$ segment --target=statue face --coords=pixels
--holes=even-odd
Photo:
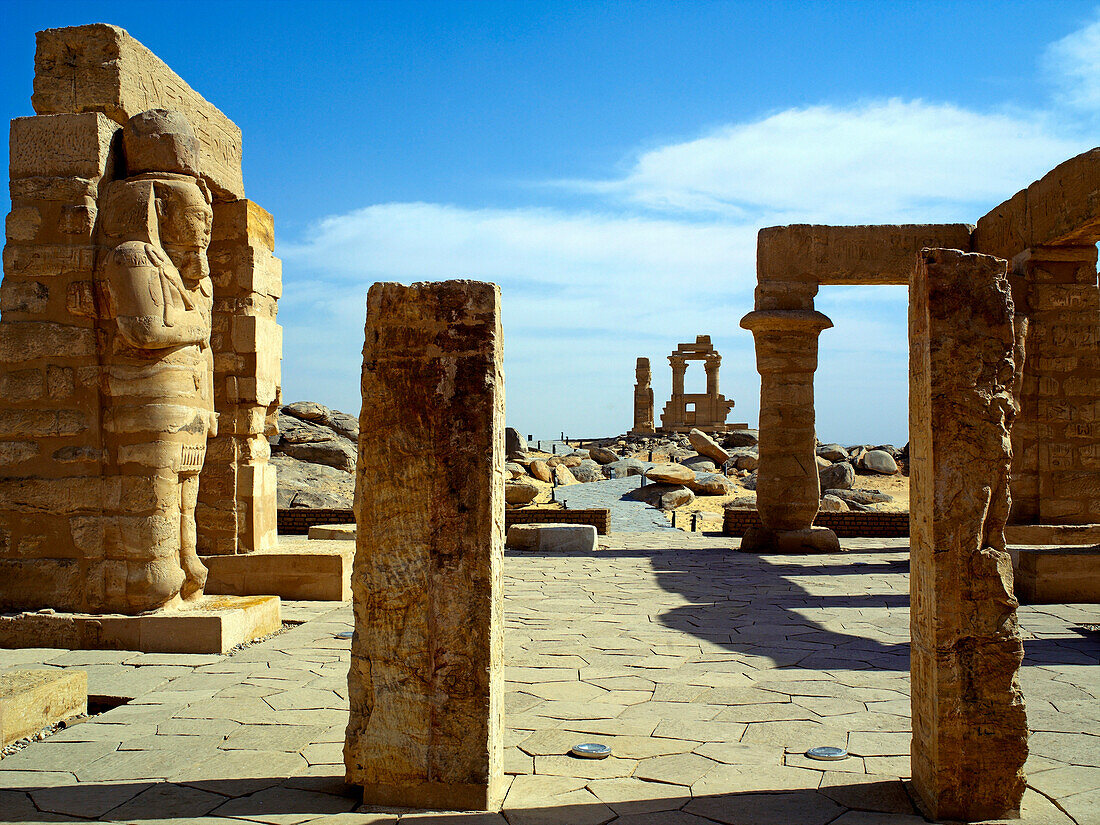
[[[191,180],[157,180],[155,184],[160,239],[164,249],[172,259],[183,277],[190,280],[196,280],[208,276],[209,270],[206,252],[210,242],[213,215],[207,192]]]
[[[195,182],[188,180],[165,180],[155,182],[160,237],[165,246],[191,250],[204,250],[209,246],[213,215],[208,196]]]

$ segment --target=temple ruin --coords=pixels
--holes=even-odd
[[[0,609],[130,613],[165,607],[201,594],[206,573],[197,555],[228,555],[272,548],[276,542],[275,478],[266,440],[280,396],[281,329],[275,321],[282,274],[274,255],[271,216],[243,196],[240,130],[123,29],[100,24],[38,32],[32,103],[37,114],[11,122],[11,203],[0,300],[0,556]]]
[[[662,410],[660,432],[686,433],[695,428],[709,432],[718,432],[746,426],[742,424],[730,426],[726,424],[726,419],[735,402],[726,399],[719,391],[719,371],[722,356],[713,348],[709,335],[699,335],[694,343],[681,343],[668,358],[672,371],[672,390],[670,399]],[[703,361],[706,374],[706,393],[685,393],[685,375],[689,361]]]
[[[1018,807],[1024,784],[1019,769],[1026,751],[1026,727],[1016,677],[1021,654],[1015,628],[1011,563],[1004,549],[1004,523],[1070,525],[1100,522],[1100,468],[1097,423],[1100,418],[1100,314],[1096,243],[1100,238],[1100,148],[1072,158],[970,226],[960,224],[838,227],[798,225],[764,229],[759,234],[756,306],[741,322],[755,337],[761,383],[758,506],[762,527],[745,534],[743,550],[819,551],[839,548],[833,531],[813,525],[821,492],[815,461],[813,385],[818,335],[832,323],[813,307],[819,284],[910,284],[911,406],[911,460],[913,468],[911,608],[914,784],[927,814],[961,819],[1010,816]],[[957,681],[983,685],[982,695],[948,696]],[[962,644],[979,644],[979,650],[964,657],[949,653]],[[952,288],[965,298],[962,316],[950,305]],[[976,725],[986,738],[972,743],[965,724]],[[972,457],[963,466],[948,461],[952,450]],[[973,502],[966,510],[941,510],[945,502]],[[1000,309],[984,303],[992,293],[1005,295]],[[1012,316],[990,324],[993,311]],[[937,349],[954,340],[950,357]],[[950,702],[957,703],[955,716],[944,715]],[[959,387],[960,373],[976,383]],[[968,575],[951,575],[952,564]]]

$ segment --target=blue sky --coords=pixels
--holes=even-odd
[[[29,115],[35,30],[102,20],[126,28],[243,128],[246,193],[276,216],[277,253],[284,259],[284,395],[356,412],[365,292],[371,282],[476,278],[500,282],[504,298],[508,420],[526,433],[592,435],[620,433],[630,426],[634,358],[646,354],[653,362],[658,415],[670,388],[666,356],[680,342],[709,333],[724,356],[721,389],[738,403],[729,419],[756,424],[759,386],[750,337],[737,323],[752,306],[756,230],[773,224],[972,221],[1065,158],[1096,145],[1100,91],[1100,13],[1094,3],[537,3],[49,3],[6,2],[0,38],[0,103],[7,118]],[[822,335],[817,388],[818,432],[826,440],[903,443],[907,438],[905,293],[897,287],[823,288],[817,304],[837,325]],[[688,373],[689,390],[705,380],[698,365]]]

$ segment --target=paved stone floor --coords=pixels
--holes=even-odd
[[[0,762],[0,823],[91,820],[181,825],[422,823],[685,825],[919,825],[908,797],[907,557],[903,541],[845,540],[846,554],[816,557],[749,556],[729,552],[732,540],[668,530],[657,533],[603,537],[600,556],[511,555],[506,559],[508,719],[506,762],[510,785],[503,814],[460,815],[364,811],[342,781],[341,746],[346,715],[347,642],[334,637],[350,625],[349,605],[288,603],[285,618],[305,623],[228,657],[43,650],[0,651],[0,666],[34,663],[87,669],[92,693],[132,697],[130,702],[36,743]],[[1100,620],[1096,606],[1040,606],[1021,609],[1028,656],[1022,678],[1032,730],[1024,822],[1094,824],[1100,821],[1100,639],[1080,626]],[[587,762],[563,755],[580,740],[611,743],[614,757]],[[840,763],[811,762],[801,754],[814,745],[844,745],[853,755]]]

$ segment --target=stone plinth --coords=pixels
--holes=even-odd
[[[348,601],[351,597],[350,585],[353,548],[350,543],[345,550],[328,548],[308,551],[282,549],[278,548],[250,553],[204,557],[208,575],[205,592],[211,594],[246,596],[270,594],[286,600],[329,601]]]
[[[364,802],[384,805],[482,810],[500,808],[503,791],[503,627],[501,586],[504,518],[504,407],[499,289],[495,285],[468,281],[413,284],[374,284],[367,301],[356,497],[357,545],[353,577],[355,629],[349,678],[350,719],[344,748],[347,782],[364,786]]]
[[[46,727],[87,713],[87,672],[78,670],[44,669],[18,669],[0,672],[0,747],[33,734]]]
[[[597,549],[597,536],[596,527],[589,525],[544,524],[519,524],[508,527],[506,545],[509,549],[540,552],[581,553],[594,553]]]
[[[1030,604],[1100,604],[1100,545],[1089,547],[1025,547],[1012,550],[1014,573],[1015,594],[1020,602]]]
[[[30,612],[0,617],[0,648],[42,647],[76,649],[134,650],[144,652],[225,654],[238,645],[271,634],[281,628],[280,599],[274,596],[241,597],[229,596],[204,596],[179,610],[160,610],[137,615],[48,612]]]
[[[1016,816],[1026,782],[1022,769],[1027,753],[1027,723],[1017,675],[1024,654],[1017,623],[1010,556],[1006,553],[1003,531],[1009,510],[1010,430],[1014,415],[1013,309],[1004,260],[952,250],[924,250],[910,288],[911,588],[912,777],[919,801],[930,818],[971,821]]]
[[[761,521],[761,528],[750,528],[742,540],[741,550],[767,552],[837,552],[841,549],[835,533],[827,528],[811,526],[819,506],[820,485],[815,454],[816,447],[813,378],[817,365],[818,335],[833,324],[827,317],[811,309],[769,309],[755,311],[745,316],[740,325],[754,334],[761,385],[757,503]]]

